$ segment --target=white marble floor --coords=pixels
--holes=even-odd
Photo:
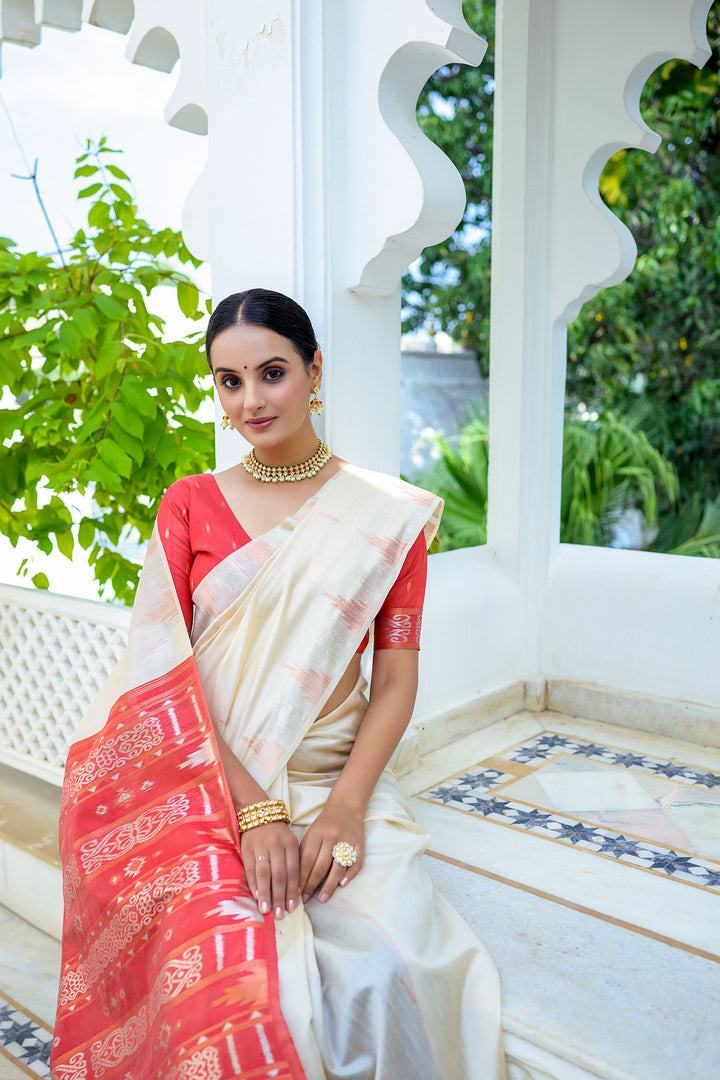
[[[60,970],[60,943],[0,906],[0,1080],[15,1080],[25,1076],[49,1077],[49,1045],[54,1017]]]
[[[720,877],[720,752],[646,733],[553,714],[520,714],[430,754],[407,783],[418,818],[431,834],[427,866],[437,886],[463,914],[489,948],[499,968],[503,985],[505,1026],[512,1077],[624,1080],[703,1080],[714,1075],[720,1056]],[[0,1080],[49,1076],[46,1063],[60,964],[59,943],[0,908]]]

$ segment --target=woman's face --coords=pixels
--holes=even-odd
[[[296,436],[305,426],[311,431],[308,407],[313,387],[320,384],[322,359],[319,349],[308,369],[290,340],[267,328],[242,323],[224,330],[212,342],[210,357],[214,378],[221,404],[236,430],[254,446],[275,446]]]

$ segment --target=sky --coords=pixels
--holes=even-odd
[[[5,43],[0,47],[0,235],[11,237],[21,249],[50,253],[54,245],[29,181],[14,178],[13,173],[25,177],[38,159],[38,180],[45,205],[61,244],[65,243],[82,223],[88,204],[75,198],[81,184],[73,180],[76,157],[83,152],[87,138],[107,137],[108,145],[124,152],[116,161],[132,178],[139,210],[153,226],[181,228],[183,201],[206,162],[206,138],[169,127],[162,114],[177,80],[177,66],[170,75],[134,65],[125,58],[126,37],[87,25],[78,34],[43,27],[41,44],[32,49]],[[30,575],[42,571],[48,575],[52,591],[95,599],[98,594],[80,548],[72,563],[58,553],[46,558],[29,544],[15,550],[0,536],[0,582],[30,586]],[[155,307],[169,322],[169,333],[182,332],[183,321],[168,289]],[[27,578],[19,579],[15,572],[24,556],[32,563]],[[195,277],[202,288],[209,289],[209,274],[205,266]]]

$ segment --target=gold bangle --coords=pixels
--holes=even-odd
[[[289,824],[290,818],[287,807],[282,800],[265,800],[242,808],[236,811],[239,828],[241,833],[258,826],[278,821],[282,821]]]

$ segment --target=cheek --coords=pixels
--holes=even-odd
[[[311,393],[311,388],[305,385],[305,381],[301,381],[297,379],[285,379],[278,383],[273,392],[273,399],[279,404],[286,406],[291,406],[294,404],[305,404],[310,399]]]

